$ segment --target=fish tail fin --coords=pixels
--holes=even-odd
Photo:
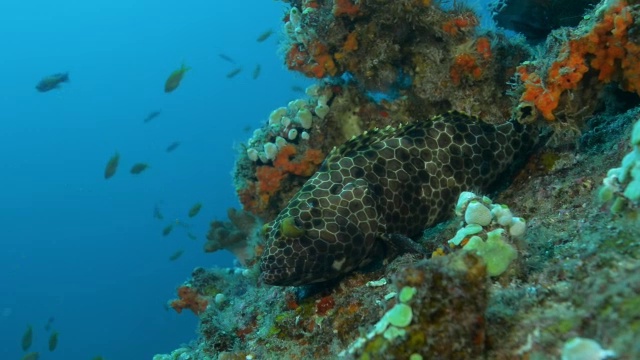
[[[190,66],[186,65],[185,61],[183,61],[181,65],[181,70],[183,73],[188,71],[192,69]]]

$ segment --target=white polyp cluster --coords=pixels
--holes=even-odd
[[[640,205],[640,119],[634,125],[631,136],[631,140],[632,150],[623,159],[620,167],[610,169],[603,181],[603,185],[600,190],[599,195],[600,199],[605,202],[612,201],[611,212],[618,213],[628,207],[636,210]]]

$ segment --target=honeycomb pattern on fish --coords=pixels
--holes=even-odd
[[[490,125],[461,113],[451,112],[426,121],[415,122],[397,129],[389,127],[364,133],[332,151],[316,174],[311,177],[274,220],[262,228],[267,243],[260,262],[261,279],[264,283],[274,285],[299,285],[330,280],[367,264],[393,247],[384,235],[401,234],[410,237],[418,236],[425,229],[449,217],[458,195],[464,190],[481,191],[489,186],[512,164],[514,157],[528,152],[537,137],[533,130],[514,121],[499,125]]]

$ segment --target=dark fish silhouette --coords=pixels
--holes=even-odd
[[[262,42],[268,39],[274,32],[272,29],[268,29],[258,36],[257,41],[258,42]]]
[[[163,229],[162,234],[163,236],[167,236],[172,232],[173,228],[173,224],[169,224]]]
[[[164,217],[158,205],[156,204],[154,207],[154,212],[153,214],[154,218],[158,219],[159,220],[163,220],[164,218]]]
[[[226,77],[230,79],[233,78],[239,74],[242,70],[242,68],[238,68],[234,69],[228,73],[227,73]]]
[[[50,331],[54,321],[55,320],[53,316],[51,317],[50,317],[44,327],[45,331]]]
[[[195,217],[200,211],[202,207],[202,203],[198,202],[191,207],[188,213],[188,216],[191,218]]]
[[[106,179],[108,179],[112,177],[116,173],[119,162],[120,155],[117,151],[109,160],[105,168],[104,177]]]
[[[58,337],[59,333],[57,331],[53,331],[53,332],[50,336],[48,345],[49,351],[54,351],[57,347],[58,341]]]
[[[300,93],[305,93],[305,89],[303,87],[296,85],[292,85],[291,88],[292,91]]]
[[[40,82],[36,85],[36,89],[40,92],[46,92],[55,89],[59,88],[61,83],[69,82],[69,77],[68,73],[59,73],[47,76],[40,80]]]
[[[254,80],[258,78],[259,77],[261,72],[261,68],[260,64],[257,64],[253,72],[252,77]]]
[[[145,163],[135,163],[130,170],[130,173],[135,175],[139,174],[143,172],[150,167],[149,166],[149,165]]]
[[[147,123],[151,121],[160,115],[161,111],[157,110],[158,111],[153,111],[148,114],[144,119],[144,123]]]
[[[236,63],[235,60],[228,56],[220,52],[219,57],[222,59],[226,61],[234,64]]]
[[[178,148],[180,146],[180,142],[178,141],[176,141],[172,143],[166,148],[166,152],[170,153],[171,152]]]
[[[33,329],[31,325],[29,325],[27,329],[23,335],[21,345],[23,351],[27,351],[31,346],[33,341]]]
[[[169,257],[170,262],[171,261],[174,261],[180,258],[184,252],[185,251],[181,249],[179,250],[178,250]]]
[[[180,68],[172,72],[166,81],[164,89],[165,93],[169,93],[175,90],[180,84],[184,75],[187,71],[191,70],[191,67],[188,67],[183,63]]]
[[[24,355],[21,360],[38,360],[39,358],[39,353],[37,352],[31,352]]]

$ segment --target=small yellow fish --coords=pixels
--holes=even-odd
[[[32,352],[25,354],[22,358],[22,360],[38,360],[39,358],[39,353],[37,352]]]
[[[242,70],[242,68],[238,68],[234,69],[228,73],[227,73],[226,77],[230,79],[233,78],[239,74]]]
[[[188,216],[191,218],[195,217],[200,211],[202,207],[202,203],[198,202],[191,207],[188,213]]]
[[[130,170],[130,173],[136,175],[141,173],[150,167],[149,166],[149,165],[145,163],[135,163]]]
[[[173,224],[169,224],[163,229],[162,234],[163,236],[167,236],[172,232],[173,228]]]
[[[29,325],[27,329],[23,335],[21,345],[23,351],[27,351],[31,346],[33,341],[33,329],[31,325]]]
[[[258,36],[257,41],[258,42],[262,42],[268,39],[274,32],[272,29],[268,29]]]
[[[172,72],[166,81],[164,89],[165,93],[169,93],[175,90],[180,84],[184,75],[187,71],[191,70],[191,67],[188,67],[183,63],[180,68]]]
[[[111,178],[116,172],[118,167],[120,155],[117,151],[109,160],[105,168],[104,174],[104,178],[107,179]]]
[[[54,351],[57,347],[58,341],[58,337],[59,333],[57,331],[53,331],[51,335],[50,336],[48,345],[49,347],[49,351]]]
[[[261,68],[260,64],[257,64],[253,72],[252,78],[255,80],[259,77],[261,72]]]
[[[181,249],[179,250],[178,250],[169,257],[170,262],[171,261],[174,261],[180,258],[184,252],[185,251]]]

